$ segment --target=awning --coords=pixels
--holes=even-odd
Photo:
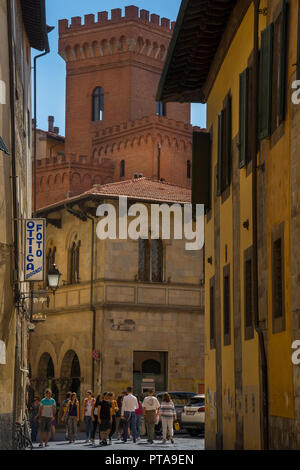
[[[40,51],[43,51],[49,49],[48,36],[48,31],[46,23],[46,19],[45,0],[21,0],[22,13],[24,25],[28,36],[29,42],[31,47]]]
[[[166,102],[204,102],[205,98],[202,89],[208,76],[210,68],[232,12],[237,3],[237,0],[182,0],[172,39],[169,47],[166,61],[159,85],[156,100]]]
[[[8,149],[3,140],[1,136],[0,137],[0,151],[3,151],[5,154],[9,155],[9,153]]]

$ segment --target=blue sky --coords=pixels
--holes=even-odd
[[[79,0],[46,0],[47,16],[47,24],[56,27],[49,35],[49,39],[51,52],[37,61],[37,126],[43,129],[47,129],[48,123],[48,115],[55,115],[55,126],[60,127],[60,133],[64,135],[65,119],[65,63],[61,57],[57,54],[58,44],[58,20],[64,18],[69,19],[73,16],[83,16],[90,13],[97,14],[98,11],[109,11],[115,8],[122,8],[124,14],[124,7],[133,4],[157,14],[163,17],[168,17],[172,22],[176,20],[181,1],[182,0],[87,0],[83,1]],[[192,124],[205,127],[205,106],[198,104],[192,105]],[[34,56],[38,51],[33,51]]]

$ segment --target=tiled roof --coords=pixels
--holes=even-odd
[[[191,201],[191,190],[165,182],[146,177],[142,177],[125,181],[110,183],[103,185],[97,185],[83,194],[101,195],[109,197],[122,196],[126,196],[129,198],[134,199],[151,200],[161,202],[170,202],[187,203]]]
[[[191,203],[191,191],[192,190],[171,184],[164,181],[160,181],[147,177],[142,177],[129,180],[101,185],[95,185],[89,190],[81,194],[39,209],[37,213],[42,214],[55,211],[66,204],[74,204],[78,201],[95,197],[104,198],[116,198],[120,196],[126,196],[131,200],[165,203]]]

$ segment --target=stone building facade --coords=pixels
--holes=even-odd
[[[13,448],[14,422],[23,420],[26,403],[26,391],[28,383],[28,374],[27,351],[29,311],[28,298],[28,284],[23,282],[23,261],[22,256],[24,251],[23,220],[31,217],[31,47],[43,51],[48,45],[45,17],[44,2],[40,0],[22,1],[0,1],[0,55],[1,59],[0,76],[0,397],[0,449],[9,449]],[[36,22],[32,22],[32,7],[35,11]]]
[[[123,17],[121,8],[112,10],[109,19],[108,12],[99,12],[97,18],[93,15],[85,15],[83,25],[80,17],[73,17],[70,22],[66,19],[59,20],[59,53],[66,62],[66,135],[64,156],[53,156],[46,160],[38,155],[37,173],[38,177],[38,206],[41,207],[60,200],[62,194],[72,197],[90,189],[93,184],[103,184],[132,178],[135,174],[162,179],[183,187],[191,187],[191,149],[193,128],[190,124],[190,104],[169,104],[165,106],[155,101],[155,93],[163,67],[174,24],[167,19],[132,6],[127,6]]]
[[[126,240],[121,238],[101,240],[96,236],[98,219],[95,215],[99,204],[107,203],[114,204],[118,215],[118,196],[128,196],[128,207],[134,203],[155,204],[183,204],[190,201],[190,190],[147,178],[138,178],[132,180],[93,187],[89,192],[40,209],[39,216],[47,218],[47,259],[54,261],[62,274],[61,286],[50,300],[46,322],[37,326],[31,338],[30,356],[35,392],[41,394],[46,386],[50,385],[60,403],[69,389],[77,391],[82,398],[86,391],[92,388],[95,394],[108,390],[118,393],[133,383],[135,393],[141,393],[143,384],[151,382],[157,391],[170,390],[201,391],[204,385],[203,251],[185,251],[185,240],[175,240],[172,228],[170,240],[149,240],[148,252],[142,240]],[[99,352],[99,358],[92,358],[93,350]],[[173,216],[171,212],[171,228],[173,223]]]

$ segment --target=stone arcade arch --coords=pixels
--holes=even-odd
[[[78,356],[74,350],[70,350],[66,352],[62,361],[60,373],[60,379],[64,386],[65,391],[69,391],[76,392],[79,400],[80,400],[80,396],[81,390],[80,391],[81,381],[81,371],[80,364]]]
[[[55,379],[55,373],[54,364],[53,360],[51,356],[48,352],[44,352],[40,357],[38,364],[37,377],[34,384],[35,386],[35,394],[39,395],[40,398],[43,398],[44,394],[46,388],[51,388],[57,402],[58,398],[58,390]]]

